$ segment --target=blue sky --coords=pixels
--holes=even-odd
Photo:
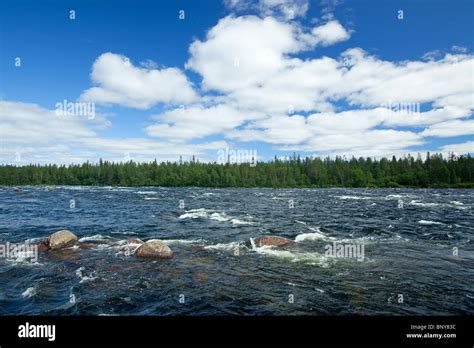
[[[0,2],[0,162],[5,163],[69,163],[102,158],[119,161],[130,158],[138,161],[186,159],[194,155],[204,161],[217,161],[219,151],[246,149],[256,151],[260,160],[297,153],[304,155],[388,156],[429,151],[465,153],[473,151],[474,68],[472,51],[474,39],[474,5],[472,1],[422,0],[379,1],[308,0],[144,1],[7,1]],[[94,114],[84,114],[76,109],[64,115],[58,114],[58,102],[76,106],[93,106]],[[72,9],[76,18],[69,18]]]

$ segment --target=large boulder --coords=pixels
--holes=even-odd
[[[59,249],[71,246],[77,243],[78,239],[71,231],[67,230],[61,230],[57,232],[56,232],[48,237],[46,244],[48,248],[52,250]]]
[[[169,246],[162,241],[157,239],[149,240],[143,244],[136,250],[134,255],[138,257],[145,258],[172,258],[173,253]]]
[[[296,243],[292,240],[281,237],[275,236],[262,236],[264,237],[259,237],[254,240],[255,245],[256,247],[269,246],[283,246]]]

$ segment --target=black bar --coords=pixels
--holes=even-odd
[[[135,345],[148,343],[196,345],[201,344],[216,344],[220,345],[237,344],[284,344],[290,346],[306,344],[314,345],[355,344],[378,344],[428,346],[440,345],[451,346],[474,346],[474,316],[412,317],[400,316],[384,317],[376,316],[262,317],[140,317],[130,316],[86,317],[76,316],[72,317],[22,316],[0,316],[0,344],[2,348],[16,345],[41,344],[53,345],[62,344],[126,344]],[[52,343],[46,338],[18,338],[19,326],[27,323],[39,325],[55,325],[55,339]],[[407,334],[414,333],[456,334],[456,338],[407,338]],[[437,328],[437,325],[456,325],[450,329]],[[412,325],[419,327],[426,326],[425,330],[413,329]],[[428,325],[435,325],[429,330]]]

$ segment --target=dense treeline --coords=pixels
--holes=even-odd
[[[235,164],[200,163],[196,161],[182,163],[166,162],[136,163],[132,161],[125,163],[114,163],[100,160],[97,164],[85,163],[81,165],[58,166],[54,165],[34,165],[18,166],[6,165],[0,166],[0,185],[98,185],[141,186],[191,186],[214,187],[394,187],[402,186],[409,187],[474,187],[474,159],[469,156],[443,158],[441,154],[428,155],[425,159],[409,157],[375,160],[370,158],[346,159],[338,157],[334,159],[306,158],[302,159],[297,155],[288,160],[275,159],[268,162],[258,162],[254,167],[247,163]]]

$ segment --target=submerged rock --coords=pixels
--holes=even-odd
[[[172,250],[162,240],[153,239],[148,241],[143,244],[135,251],[134,255],[138,257],[145,258],[171,258],[173,254]]]
[[[84,243],[80,242],[76,245],[80,248],[79,249],[87,250],[92,249],[97,247],[99,245],[96,243]]]
[[[59,249],[71,246],[77,243],[78,239],[71,231],[67,230],[61,230],[57,232],[56,232],[48,237],[46,244],[48,248],[53,250],[55,249]]]
[[[48,250],[48,248],[47,241],[43,241],[37,244],[38,252],[44,252]]]
[[[275,236],[262,236],[264,237],[259,237],[254,240],[255,246],[259,247],[266,246],[282,246],[296,243],[292,240],[281,237]]]
[[[79,252],[78,254],[74,249],[70,248],[60,248],[58,249],[50,250],[50,253],[47,255],[50,257],[57,260],[80,260],[81,256]]]
[[[209,282],[208,281],[209,278],[207,273],[202,271],[194,271],[192,274],[193,279],[195,283],[201,284],[205,284]]]

